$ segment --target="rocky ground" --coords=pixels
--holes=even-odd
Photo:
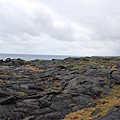
[[[120,120],[120,57],[85,57],[81,58],[67,58],[63,60],[41,60],[25,61],[21,59],[11,59],[9,58],[5,60],[0,60],[0,120],[63,120],[61,119],[68,120]]]

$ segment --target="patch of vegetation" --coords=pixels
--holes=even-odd
[[[46,60],[39,60],[39,62],[44,62]]]
[[[67,68],[72,68],[76,65],[72,64],[70,64],[65,67]]]
[[[29,67],[30,70],[38,72],[44,72],[44,70],[42,69],[40,69],[36,67],[29,65],[25,65],[28,67]]]
[[[24,80],[28,81],[30,79],[28,78],[20,78],[19,80],[23,81],[21,80],[25,81]]]
[[[78,69],[82,69],[89,68],[89,66],[82,65],[80,66],[76,65],[72,68]]]
[[[96,118],[100,118],[104,116],[109,110],[110,109],[116,104],[120,104],[120,85],[116,86],[112,89],[112,90],[109,95],[101,95],[101,98],[93,100],[92,101],[97,104],[95,107],[87,108],[85,108],[81,110],[79,110],[73,113],[71,113],[67,115],[66,116],[64,119],[65,120],[94,120]],[[95,112],[97,111],[99,112],[94,115],[92,114]]]
[[[23,92],[17,92],[19,95],[26,96],[27,94]]]
[[[91,58],[89,57],[84,58],[85,61],[90,61]]]
[[[100,70],[106,70],[109,69],[105,67],[101,67]]]
[[[66,66],[66,68],[70,68],[79,69],[89,68],[89,66],[85,65],[80,65],[74,64],[70,64]]]
[[[5,81],[6,80],[1,80],[0,78],[0,82],[4,83]]]

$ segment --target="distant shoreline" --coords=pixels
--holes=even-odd
[[[32,60],[39,59],[44,60],[42,59],[46,60],[59,59],[64,59],[68,57],[73,57],[71,56],[57,55],[39,55],[25,54],[0,54],[0,59],[4,59],[4,60],[8,58],[15,59],[20,58],[26,60]]]

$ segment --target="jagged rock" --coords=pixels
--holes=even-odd
[[[85,96],[80,95],[82,96],[77,96],[72,98],[72,99],[74,102],[75,103],[78,105],[82,105],[87,106],[88,104],[89,102],[90,104],[91,99],[90,101],[89,97]]]
[[[2,62],[4,65],[11,66],[20,66],[25,64],[25,61],[21,59],[20,58],[16,59],[7,58],[4,62]],[[5,63],[6,64],[4,64],[4,63]]]
[[[3,61],[3,59],[1,59],[0,62],[1,64]]]
[[[40,108],[42,108],[50,106],[52,102],[51,99],[52,101],[52,95],[47,95],[39,99],[39,104]]]
[[[120,84],[120,71],[114,71],[112,74],[112,78],[113,78],[115,83],[118,84]]]
[[[8,93],[5,92],[0,90],[0,97],[3,97],[8,96]]]
[[[72,102],[71,96],[68,94],[64,94],[62,95],[58,95],[52,99],[52,103],[50,107],[51,108],[62,113],[64,115],[69,113],[70,111],[71,113],[71,108],[69,106]]]
[[[48,107],[44,107],[46,108],[41,108],[37,109],[31,113],[34,115],[41,115],[52,112],[54,111]]]
[[[99,108],[95,110],[91,113],[91,116],[94,116],[101,112]]]
[[[116,68],[119,69],[120,69],[120,62],[119,62],[116,64]]]
[[[17,59],[13,59],[12,61],[14,66],[18,66],[26,64],[25,63],[25,61],[19,58]]]
[[[43,116],[45,117],[42,119],[47,120],[58,120],[62,117],[61,113],[56,111],[56,112],[49,113]]]
[[[44,86],[42,85],[38,85],[40,84],[36,85],[27,87],[30,89],[33,89],[41,91],[44,91]]]
[[[14,96],[10,96],[2,100],[0,100],[0,104],[2,105],[7,104],[15,104],[16,102],[16,100]]]
[[[16,106],[19,107],[24,107],[35,108],[39,108],[39,104],[37,99],[27,99],[20,102],[17,102]]]
[[[111,91],[112,87],[120,84],[120,80],[119,59],[118,57],[89,57],[84,57],[82,58],[69,58],[62,60],[43,60],[45,61],[35,60],[27,62],[21,59],[13,59],[9,58],[4,61],[0,61],[0,120],[4,120],[9,118],[13,120],[21,120],[19,119],[30,120],[34,119],[37,120],[60,120],[64,118],[68,114],[84,108],[96,107],[97,103],[93,101],[97,99],[103,94],[109,95],[110,91]],[[108,114],[104,117],[99,120],[104,120],[108,118],[117,120],[119,118],[118,114],[119,105],[116,105],[114,109],[111,110],[110,114]],[[93,111],[92,116],[96,115],[100,111]],[[100,104],[106,104],[106,101],[104,101]],[[41,72],[41,68],[42,70],[44,72]],[[116,110],[116,113],[113,111]],[[111,113],[111,118],[110,116]]]
[[[97,71],[96,69],[88,69],[84,74],[87,76],[91,76],[95,74]]]
[[[8,58],[3,62],[7,63],[12,61],[12,59],[10,58]]]
[[[94,76],[99,77],[97,76],[102,77],[106,77],[104,76],[108,77],[109,77],[109,76],[111,72],[111,71],[112,70],[108,69],[103,70],[99,69],[95,72],[97,73],[91,74]]]
[[[109,86],[105,86],[103,89],[103,93],[105,94],[109,94],[111,90]]]
[[[111,109],[110,109],[104,117],[95,119],[96,120],[120,120],[120,108],[113,108]]]
[[[34,120],[34,116],[29,116],[23,119],[24,120]]]
[[[75,78],[69,81],[69,83],[66,87],[69,91],[73,91],[72,90],[77,92],[80,93],[92,96],[92,97],[96,97],[100,95],[101,93],[101,89],[100,89],[104,84],[104,80],[101,78],[96,77],[92,78],[88,77],[77,77],[79,78]]]
[[[4,118],[5,117],[5,113],[4,109],[0,104],[0,118]]]

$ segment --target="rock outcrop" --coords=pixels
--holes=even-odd
[[[82,58],[67,58],[63,60],[41,60],[25,61],[21,59],[11,59],[9,58],[4,61],[0,59],[0,120],[22,120],[20,119],[27,120],[55,120],[68,119],[65,116],[78,110],[90,109],[93,108],[99,104],[96,100],[104,96],[109,96],[113,88],[120,85],[120,57],[84,57]],[[112,105],[107,111],[105,116],[98,116],[98,118],[92,117],[91,119],[95,118],[97,120],[120,120],[120,115],[119,117],[120,112],[119,107],[115,107],[114,109]],[[100,108],[95,111],[93,110],[91,115],[95,116],[99,113],[102,112]],[[118,98],[117,102],[120,103],[120,94],[117,94]],[[106,101],[103,101],[103,104],[106,104]],[[77,118],[71,118],[76,120]]]

